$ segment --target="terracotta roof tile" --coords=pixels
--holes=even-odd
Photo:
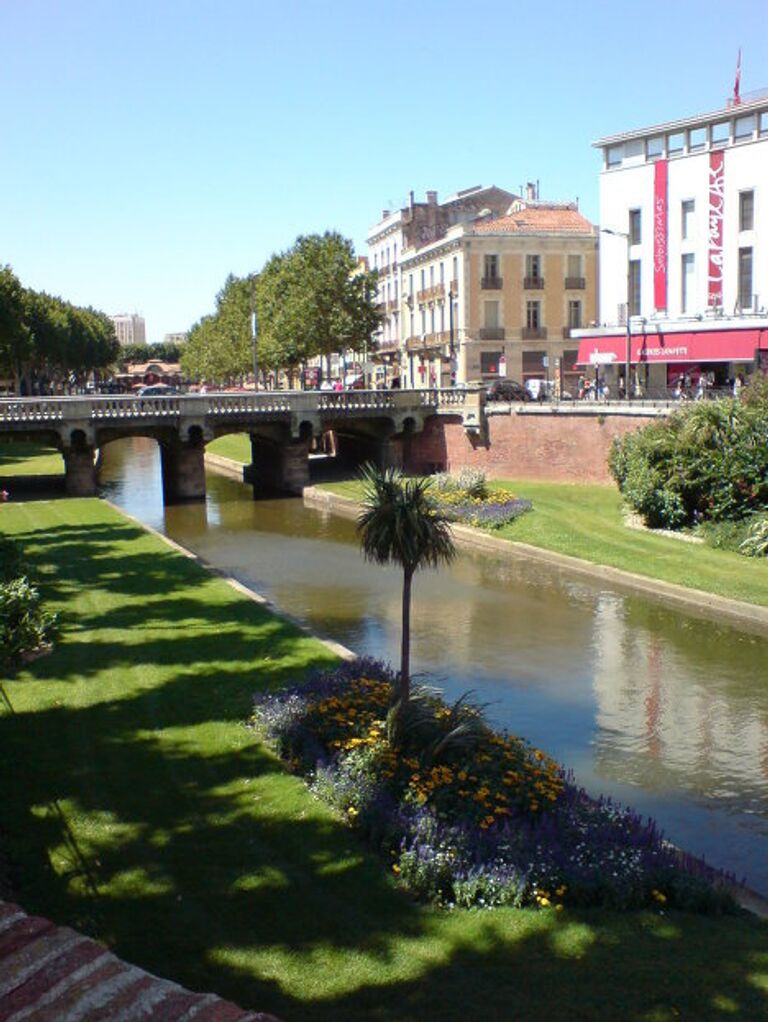
[[[595,227],[576,209],[563,206],[543,206],[530,206],[504,216],[475,223],[473,227],[474,233],[533,233],[544,232],[578,234],[595,234]]]

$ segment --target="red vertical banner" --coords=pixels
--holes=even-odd
[[[708,275],[708,303],[710,307],[721,307],[723,290],[723,224],[724,202],[724,150],[710,152],[709,178],[708,240],[709,244]]]
[[[653,246],[654,272],[654,306],[657,311],[667,311],[667,271],[668,255],[667,251],[668,229],[668,165],[666,160],[658,160],[654,166]]]

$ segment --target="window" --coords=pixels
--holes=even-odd
[[[569,254],[567,258],[567,278],[581,278],[582,274],[582,258],[580,254]]]
[[[408,282],[409,296],[413,297],[414,291],[414,281],[413,274],[409,274]]]
[[[629,245],[635,245],[640,244],[642,239],[642,227],[641,210],[635,209],[629,211]]]
[[[759,132],[760,136],[768,135],[768,111],[760,112],[759,119]]]
[[[414,336],[414,328],[415,324],[414,317],[414,313],[415,312],[411,311],[409,317],[409,336],[412,337]]]
[[[676,155],[683,152],[685,143],[685,132],[678,132],[668,135],[667,149],[668,155]]]
[[[681,235],[683,239],[690,239],[694,237],[694,225],[695,201],[691,199],[682,201],[681,208]]]
[[[752,280],[752,275],[753,251],[751,247],[739,249],[738,274],[738,304],[741,309],[751,309],[753,305]]]
[[[532,300],[526,302],[526,325],[528,329],[533,330],[539,329],[541,325],[541,303],[536,300]]]
[[[641,260],[630,260],[629,265],[629,292],[628,301],[629,307],[628,312],[630,316],[636,316],[640,315],[641,301]]]
[[[452,266],[453,267],[452,272],[452,277],[454,281],[458,282],[458,257],[454,256]]]
[[[695,257],[693,253],[682,254],[681,269],[681,310],[682,314],[687,314],[693,311],[695,296]]]
[[[663,137],[659,136],[646,140],[646,159],[651,160],[660,158],[663,154]]]
[[[501,352],[480,352],[480,366],[481,374],[488,375],[497,375]]]
[[[739,231],[750,231],[754,229],[754,192],[753,190],[739,192]]]
[[[499,327],[499,301],[484,301],[484,327],[492,329]]]
[[[484,277],[490,279],[497,279],[499,276],[499,264],[497,255],[484,255]]]
[[[439,280],[440,284],[444,284],[444,263],[440,261],[439,268]]]
[[[426,334],[426,310],[423,306],[420,311],[421,325],[421,333],[422,335]]]
[[[734,136],[736,140],[743,140],[751,138],[754,132],[755,122],[754,114],[745,116],[737,117],[734,124]]]
[[[526,257],[526,277],[535,279],[539,279],[541,275],[541,259],[539,255],[528,254]]]
[[[429,269],[429,273],[430,287],[434,287],[434,265],[430,265]]]
[[[623,157],[623,146],[620,145],[608,147],[606,150],[606,163],[608,167],[615,167],[621,165]]]
[[[690,130],[688,137],[688,144],[689,152],[699,151],[705,149],[707,138],[707,129],[703,127]]]
[[[581,300],[569,300],[568,305],[568,326],[573,329],[579,329],[582,325],[582,304]]]
[[[711,143],[713,147],[720,147],[728,143],[730,136],[730,129],[729,122],[725,121],[711,125]]]
[[[423,291],[426,287],[426,283],[425,270],[423,267],[420,272],[420,289]]]

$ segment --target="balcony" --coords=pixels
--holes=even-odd
[[[496,276],[487,276],[481,278],[481,289],[486,290],[498,290],[502,289],[503,283],[503,278]]]
[[[523,327],[521,331],[521,336],[522,340],[543,340],[547,338],[547,327]]]
[[[446,331],[428,333],[422,336],[416,335],[407,338],[405,344],[407,352],[419,352],[436,351],[450,342],[450,334]]]
[[[566,277],[564,283],[565,290],[584,290],[586,286],[586,280],[582,277]]]
[[[573,329],[580,329],[580,326],[566,326],[562,328],[562,337],[565,339],[571,338]]]
[[[431,302],[444,300],[444,284],[440,284],[417,291],[417,301],[422,304]]]
[[[540,290],[544,288],[544,278],[539,276],[525,276],[523,282],[524,289],[529,290]]]
[[[452,296],[457,297],[459,292],[459,283],[458,279],[452,279],[449,283],[449,292]]]
[[[505,329],[502,327],[481,327],[479,330],[479,338],[482,340],[505,340]]]

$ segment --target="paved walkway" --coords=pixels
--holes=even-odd
[[[0,1022],[278,1022],[274,1016],[247,1011],[212,994],[193,993],[123,962],[97,942],[42,918],[29,916],[16,905],[0,901]]]

